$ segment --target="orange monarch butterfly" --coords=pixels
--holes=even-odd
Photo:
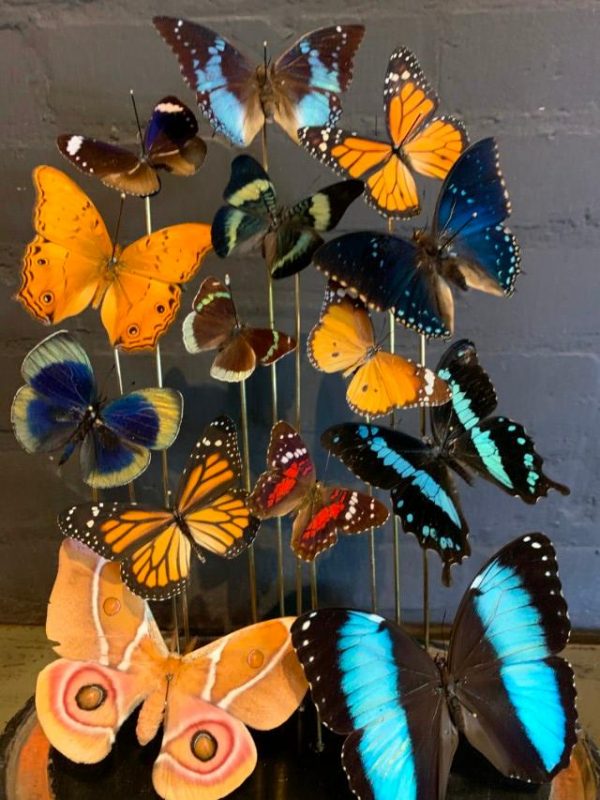
[[[407,218],[420,214],[420,206],[413,171],[428,177],[443,179],[468,143],[463,123],[451,116],[434,116],[438,105],[437,95],[428,83],[415,56],[404,47],[393,52],[389,62],[384,85],[384,109],[389,141],[386,142],[362,137],[355,133],[333,127],[304,127],[299,132],[300,141],[313,156],[340,174],[365,180],[367,202],[383,215],[392,218]]]
[[[346,397],[349,407],[356,413],[373,419],[388,414],[395,408],[442,405],[450,400],[450,392],[446,383],[432,371],[398,355],[386,352],[376,343],[373,326],[369,313],[359,300],[351,299],[337,284],[329,284],[326,294],[326,306],[317,324],[309,334],[307,348],[310,361],[315,368],[328,373],[341,372],[344,377],[352,377],[348,386]]]
[[[81,541],[104,558],[120,561],[123,581],[139,596],[154,600],[165,600],[181,592],[189,579],[192,548],[203,562],[203,549],[229,559],[238,556],[254,540],[260,521],[249,511],[246,492],[232,487],[239,478],[242,467],[235,426],[231,419],[221,415],[209,425],[196,445],[181,477],[174,505],[171,509],[120,502],[100,502],[75,506],[61,513],[58,519],[59,528],[64,535]]]

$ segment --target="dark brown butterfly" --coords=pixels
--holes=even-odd
[[[197,136],[198,126],[195,116],[191,110],[174,96],[167,96],[160,100],[154,108],[141,142],[141,152],[137,154],[119,146],[77,134],[62,134],[56,140],[60,151],[76,168],[88,175],[98,177],[106,186],[128,194],[139,196],[148,196],[160,191],[160,182],[156,169],[163,169],[178,176],[191,176],[201,167],[206,154],[206,144]]]
[[[159,16],[152,21],[162,37],[176,55],[185,81],[196,94],[199,107],[215,131],[225,136],[235,145],[247,148],[266,121],[275,121],[296,142],[298,128],[313,125],[333,125],[341,114],[340,93],[347,89],[352,79],[352,61],[365,33],[363,25],[338,25],[319,29],[304,35],[272,63],[266,61],[256,66],[223,37],[209,28],[182,19]]]
[[[187,351],[193,354],[218,349],[210,371],[212,378],[227,382],[239,382],[248,378],[258,364],[265,366],[270,365],[296,348],[296,339],[271,328],[251,328],[240,322],[230,289],[228,277],[225,285],[213,277],[207,277],[202,283],[192,305],[194,310],[183,321],[183,340]]]

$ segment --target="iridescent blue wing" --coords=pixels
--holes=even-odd
[[[150,388],[132,392],[114,400],[101,409],[101,418],[103,423],[120,437],[150,449],[159,450],[168,448],[174,441],[179,431],[183,410],[183,397],[178,391],[170,388]]]
[[[428,337],[448,336],[450,332],[442,320],[436,295],[438,286],[432,282],[436,274],[419,269],[416,260],[417,250],[413,242],[392,235],[365,231],[343,235],[324,244],[315,255],[313,262],[317,268],[361,298],[370,308],[380,311],[392,309],[397,320],[406,326]]]
[[[97,402],[95,380],[90,362],[83,348],[65,331],[59,331],[46,338],[33,349],[25,358],[22,365],[22,375],[27,385],[22,387],[15,396],[11,411],[11,418],[16,438],[27,452],[51,452],[66,446],[75,434],[89,406]]]
[[[343,749],[342,761],[353,792],[362,800],[414,800],[443,797],[458,736],[449,716],[439,671],[430,657],[397,626],[377,615],[349,610],[326,609],[303,615],[292,626],[292,640],[309,682],[314,700],[325,723],[336,732],[347,736]]]
[[[330,230],[336,226],[351,203],[363,193],[364,185],[360,180],[348,180],[331,185],[285,210],[283,223],[265,238],[264,251],[267,264],[273,278],[278,279],[290,276],[304,269],[311,263],[312,257],[324,241],[318,233]]]
[[[532,440],[521,425],[505,417],[486,418],[496,408],[496,394],[488,375],[478,362],[475,346],[467,340],[461,340],[448,349],[438,365],[438,375],[448,382],[452,391],[452,402],[443,407],[432,409],[431,417],[434,436],[439,443],[447,440],[449,455],[472,472],[476,472],[508,493],[519,497],[532,505],[552,488],[567,495],[570,489],[551,479],[542,472],[543,459],[536,451]]]
[[[497,144],[492,137],[476,142],[463,153],[449,172],[440,192],[434,217],[433,234],[441,246],[446,247],[448,255],[456,259],[458,269],[469,287],[492,293],[508,295],[512,294],[516,278],[520,270],[520,252],[515,236],[502,224],[510,214],[510,202],[499,164]]]
[[[352,79],[353,59],[364,35],[364,27],[360,25],[339,25],[319,29],[303,36],[278,58],[274,65],[272,81],[276,96],[274,119],[294,141],[298,140],[297,129],[306,126],[325,126],[334,124],[342,113],[340,94],[347,89]]]
[[[238,245],[264,235],[267,231],[273,216],[276,212],[277,200],[274,187],[268,175],[259,163],[252,156],[242,155],[234,159],[231,166],[231,175],[223,195],[227,205],[217,211],[212,224],[211,234],[213,247],[219,257],[226,257]]]
[[[360,479],[379,488],[390,490],[394,513],[400,517],[405,532],[414,534],[422,547],[436,550],[444,564],[443,580],[449,584],[451,564],[460,562],[470,553],[467,524],[463,516],[457,492],[450,472],[444,462],[426,443],[405,434],[377,425],[347,423],[329,428],[321,437],[321,442],[326,449],[341,460]]]
[[[199,107],[215,131],[223,135],[237,146],[245,147],[249,145],[264,123],[264,114],[261,107],[255,69],[245,56],[224,38],[211,29],[185,20],[163,16],[153,17],[153,22],[162,37],[177,56],[184,80],[196,94]]]
[[[567,607],[561,592],[554,547],[544,534],[530,533],[512,542],[499,551],[478,574],[463,599],[455,620],[450,643],[448,663],[451,679],[456,689],[458,724],[472,744],[504,774],[532,782],[546,782],[567,765],[575,742],[576,709],[573,673],[569,664],[557,655],[566,645],[570,631]]]
[[[193,175],[202,164],[206,155],[206,144],[197,136],[198,126],[194,113],[175,96],[168,96],[161,99],[155,106],[145,131],[144,142],[144,150],[151,165],[157,168],[163,168],[174,174],[186,176]]]

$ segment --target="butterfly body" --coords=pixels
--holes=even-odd
[[[75,506],[59,514],[58,525],[63,534],[81,541],[103,557],[120,562],[123,580],[137,595],[162,601],[182,591],[190,578],[192,552],[204,563],[204,553],[209,552],[228,559],[236,557],[248,547],[255,538],[260,522],[249,510],[246,492],[234,487],[241,474],[242,465],[235,426],[228,417],[219,417],[209,425],[196,445],[181,476],[172,508],[121,502],[100,502]]]
[[[252,771],[256,763],[256,748],[246,725],[265,730],[279,726],[295,711],[306,690],[305,681],[291,647],[289,631],[292,619],[273,620],[246,628],[182,656],[168,650],[147,604],[130,592],[119,579],[118,565],[103,560],[75,540],[66,539],[61,546],[58,572],[48,608],[47,633],[60,657],[39,674],[36,689],[36,709],[40,723],[53,746],[77,763],[97,763],[109,754],[122,723],[139,707],[135,734],[141,746],[149,743],[163,726],[161,747],[152,772],[154,788],[166,800],[216,800],[231,793]]]
[[[298,619],[292,629],[292,638],[325,725],[346,736],[341,759],[354,793],[362,800],[384,800],[399,797],[415,800],[444,800],[453,757],[459,741],[459,731],[504,775],[530,782],[547,782],[567,764],[576,738],[575,691],[571,666],[558,655],[568,641],[570,626],[558,576],[554,549],[545,535],[532,532],[505,546],[482,568],[463,597],[453,625],[448,652],[432,658],[398,626],[378,615],[339,608],[312,612]]]
[[[203,163],[206,153],[206,144],[196,135],[198,130],[196,119],[191,110],[175,97],[167,96],[157,103],[149,120],[138,155],[114,144],[76,134],[65,134],[58,137],[57,142],[60,153],[78,169],[88,175],[97,177],[108,187],[137,196],[148,196],[160,191],[160,182],[156,170],[162,169],[176,175],[185,176],[193,175]]]
[[[184,20],[162,16],[153,18],[155,27],[177,56],[184,79],[196,93],[198,105],[216,132],[223,135],[237,146],[248,147],[265,122],[275,121],[296,142],[297,130],[304,125],[332,124],[341,114],[340,94],[349,86],[352,76],[352,60],[364,34],[364,27],[360,25],[331,26],[307,33],[276,59],[253,66],[252,62],[224,37],[209,28]]]

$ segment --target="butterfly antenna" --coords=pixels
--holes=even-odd
[[[473,222],[477,217],[477,213],[475,210],[471,215],[463,224],[459,229],[452,234],[449,239],[445,241],[443,246],[446,248],[451,244],[453,240],[457,238],[467,226]]]
[[[110,262],[113,263],[115,262],[116,252],[116,248],[117,248],[123,211],[125,199],[125,194],[121,192],[120,198],[120,202],[119,209],[112,246],[112,250]]]
[[[265,39],[263,42],[263,55],[264,65],[265,71],[266,71],[269,65],[268,52],[268,43]]]
[[[114,371],[120,372],[120,362],[118,358],[118,351],[115,347],[115,358],[114,362],[108,370],[105,375],[102,383],[99,387],[99,396],[102,402],[107,397],[106,388],[107,384],[112,375]],[[119,386],[123,385],[122,384],[122,378],[120,374],[118,374]]]
[[[224,278],[224,282],[230,294],[231,300],[233,307],[236,327],[240,329],[241,325],[238,315],[237,310],[231,287],[231,283],[229,274],[226,274]]]
[[[130,96],[134,112],[136,123],[138,130],[139,141],[141,147],[142,153],[145,157],[146,154],[144,142],[144,137],[142,131],[141,125],[136,103],[133,89],[130,89]]]

